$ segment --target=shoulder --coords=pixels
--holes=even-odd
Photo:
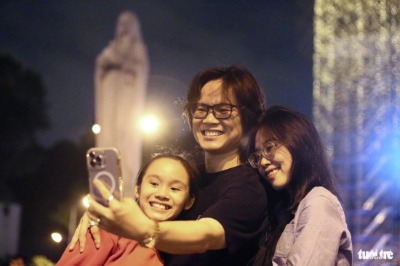
[[[231,187],[240,187],[243,189],[247,189],[263,191],[264,193],[265,189],[265,188],[261,180],[261,177],[256,170],[248,166],[244,165],[240,165],[240,166],[234,168],[230,174],[229,182]]]
[[[107,262],[103,265],[131,265],[133,261],[136,266],[159,266],[163,265],[161,257],[159,255],[158,251],[153,248],[142,247],[137,241],[130,239],[119,237],[118,241],[117,246],[110,255]]]
[[[210,182],[212,185],[206,187],[203,191],[204,195],[208,198],[213,197],[216,204],[220,208],[226,209],[239,208],[238,205],[242,208],[251,208],[252,205],[256,209],[266,209],[267,199],[266,191],[261,181],[261,178],[255,170],[245,165],[240,165],[233,168],[231,168],[213,175],[212,181]]]
[[[341,204],[335,195],[325,188],[319,186],[313,188],[300,203],[298,209],[299,212],[306,210],[309,212],[314,212],[320,215],[336,215],[345,221],[344,212]]]
[[[330,203],[334,205],[340,205],[340,203],[336,196],[331,192],[325,188],[320,186],[316,186],[318,187],[314,187],[305,197],[302,201],[303,202],[313,202],[317,200],[319,201],[323,201],[326,205],[326,203]]]
[[[239,184],[241,185],[244,183],[248,184],[249,183],[261,183],[261,178],[255,169],[245,165],[238,165],[238,166],[214,173],[204,173],[202,180],[210,180],[214,181],[218,180],[217,183],[222,183],[226,186],[234,186]]]
[[[253,180],[258,181],[260,180],[260,176],[255,169],[252,168],[246,165],[239,165],[239,166],[232,168],[229,173],[232,177],[233,178],[239,180],[248,180],[246,181]]]

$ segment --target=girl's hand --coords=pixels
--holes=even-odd
[[[99,220],[99,226],[103,229],[107,231],[126,238],[133,239],[139,242],[143,240],[149,227],[153,226],[154,223],[145,215],[134,200],[130,198],[125,198],[121,201],[113,198],[111,193],[105,185],[100,180],[95,180],[94,184],[97,188],[104,199],[106,199],[108,203],[108,207],[103,206],[90,197],[88,197],[90,206],[88,210],[89,212],[89,217],[93,220]]]

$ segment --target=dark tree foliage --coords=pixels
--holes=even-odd
[[[78,218],[80,218],[84,209],[81,205],[81,198],[88,193],[88,182],[86,170],[85,155],[89,145],[88,143],[75,144],[69,141],[59,141],[44,152],[44,159],[38,170],[33,175],[23,178],[23,182],[17,179],[13,181],[12,185],[19,197],[24,209],[21,222],[21,228],[20,249],[23,254],[28,256],[32,256],[36,254],[45,254],[54,261],[58,259],[67,244],[67,236],[71,213],[73,210],[78,211]],[[57,231],[63,234],[65,240],[58,245],[51,242],[50,235],[52,231]]]
[[[36,134],[38,130],[43,130],[49,128],[49,121],[47,113],[46,92],[39,74],[30,69],[24,67],[10,55],[0,53],[0,133],[0,183],[4,184],[11,179],[35,171],[40,163],[41,153],[36,141]]]
[[[49,119],[47,113],[46,91],[40,76],[32,70],[26,68],[11,56],[0,53],[0,194],[0,201],[11,201],[21,203],[22,211],[19,247],[19,252],[28,258],[34,255],[44,255],[56,261],[67,244],[65,239],[63,243],[56,245],[50,241],[50,233],[57,230],[67,236],[71,212],[75,210],[83,211],[79,205],[82,198],[88,191],[88,185],[85,161],[86,150],[94,145],[93,135],[88,131],[88,135],[82,136],[81,142],[77,144],[67,140],[61,140],[49,148],[44,148],[37,142],[36,135],[39,130],[46,130],[49,126]],[[79,217],[83,214],[79,213]]]

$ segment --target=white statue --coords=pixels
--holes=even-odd
[[[120,150],[122,159],[122,172],[124,179],[124,184],[127,195],[133,197],[133,178],[138,171],[141,163],[142,151],[141,135],[138,124],[138,121],[142,113],[145,101],[146,91],[148,81],[149,69],[147,50],[141,35],[140,24],[135,14],[129,11],[124,11],[119,16],[115,32],[115,39],[110,42],[98,56],[96,60],[95,75],[95,95],[96,99],[95,103],[96,123],[100,125],[101,129],[100,133],[96,135],[96,146],[112,146],[116,147]]]

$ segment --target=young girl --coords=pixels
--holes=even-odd
[[[281,106],[273,106],[261,117],[255,138],[255,146],[256,152],[250,155],[248,161],[268,182],[273,189],[268,193],[269,203],[269,228],[265,243],[260,249],[254,261],[254,265],[352,265],[352,247],[351,236],[346,224],[345,215],[338,198],[338,194],[331,169],[328,164],[320,138],[313,124],[303,115],[297,112]]]
[[[143,212],[151,219],[158,222],[176,219],[182,211],[188,210],[194,204],[194,186],[192,184],[197,174],[196,168],[184,159],[184,155],[178,155],[170,153],[155,155],[150,161],[143,165],[139,172],[135,189],[136,197]],[[72,250],[66,249],[57,265],[61,266],[68,265],[142,265],[150,266],[154,265],[164,265],[155,249],[143,247],[136,241],[120,237],[100,229],[101,245],[98,250],[93,243],[89,243],[84,253],[80,253],[78,247]],[[87,241],[94,241],[88,231]]]

